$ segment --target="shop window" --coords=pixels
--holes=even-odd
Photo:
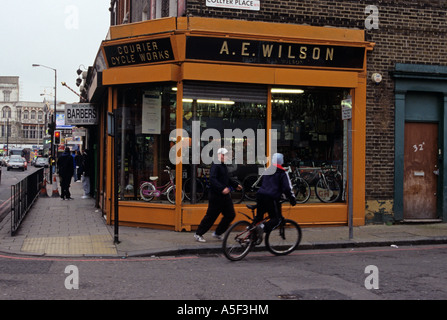
[[[341,118],[341,102],[348,97],[349,91],[343,89],[321,88],[272,88],[272,129],[277,129],[277,151],[284,154],[286,165],[290,165],[295,174],[299,175],[307,181],[310,186],[310,197],[309,202],[328,202],[343,201],[343,190],[346,166],[346,143],[344,139],[346,129]],[[321,173],[325,174],[326,181],[321,181]],[[328,191],[322,190],[326,186]]]
[[[183,188],[185,192],[184,203],[199,203],[207,200],[209,188],[209,171],[217,149],[225,146],[230,152],[230,163],[227,164],[231,177],[242,184],[245,178],[250,175],[257,175],[261,163],[265,158],[265,151],[267,135],[265,131],[266,123],[267,87],[263,86],[236,84],[208,83],[192,83],[188,82],[184,84],[183,107],[183,127],[184,131],[183,144]],[[234,202],[238,203],[245,200],[242,194],[234,190],[232,197]]]
[[[228,147],[232,156],[228,167],[231,175],[245,187],[246,195],[242,198],[237,192],[233,193],[234,202],[246,202],[254,199],[256,188],[249,190],[264,167],[268,134],[267,127],[276,130],[277,134],[275,142],[277,151],[284,154],[285,165],[290,167],[292,178],[298,175],[307,181],[310,186],[308,202],[344,202],[343,194],[347,165],[347,127],[341,117],[341,105],[348,98],[349,90],[333,88],[273,88],[271,93],[272,119],[271,124],[267,124],[267,86],[258,85],[187,82],[183,85],[183,138],[180,143],[172,133],[176,127],[176,107],[177,91],[174,85],[166,85],[121,87],[118,91],[116,119],[117,165],[120,200],[147,201],[154,203],[169,203],[167,192],[172,177],[175,177],[176,159],[171,158],[173,150],[180,145],[182,149],[182,188],[185,192],[184,203],[202,203],[207,201],[209,181],[209,171],[215,152],[220,147]],[[167,186],[154,193],[140,186],[146,182],[159,186]],[[325,186],[321,186],[322,173],[326,174]],[[171,171],[171,177],[165,171],[168,165]]]
[[[117,125],[115,136],[117,143],[118,158],[117,162],[119,193],[120,200],[150,201],[154,203],[167,202],[167,198],[165,192],[167,188],[160,188],[160,197],[155,193],[141,195],[142,190],[141,185],[148,182],[159,187],[170,183],[170,176],[164,171],[169,165],[175,178],[175,166],[169,162],[169,152],[171,145],[169,138],[170,132],[175,129],[176,119],[176,92],[172,90],[172,85],[160,86],[125,87],[118,90],[118,110],[116,111]]]

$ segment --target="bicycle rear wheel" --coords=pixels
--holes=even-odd
[[[234,180],[237,184],[242,186],[242,189],[240,190],[236,190],[238,189],[233,190],[231,194],[232,201],[234,204],[238,204],[242,202],[245,196],[245,191],[244,187],[240,181],[236,180]]]
[[[290,253],[297,248],[301,240],[302,236],[302,232],[300,226],[295,221],[288,219],[284,219],[279,227],[266,234],[265,239],[266,246],[268,250],[272,253],[276,255],[286,255]]]
[[[225,257],[232,261],[238,261],[244,258],[250,251],[254,244],[252,240],[252,233],[250,229],[250,223],[246,221],[239,221],[230,226],[230,227],[225,234],[222,243],[222,247]]]
[[[152,200],[154,198],[154,194],[153,194],[156,189],[154,185],[153,184],[149,182],[144,182],[146,183],[141,184],[140,189],[140,195],[143,200],[148,202]]]
[[[192,199],[192,191],[193,187],[192,184],[193,180],[189,177],[184,183],[183,188],[184,195],[188,201]],[[201,180],[197,178],[196,181],[196,200],[197,202],[201,200],[204,196],[205,191],[205,187]]]

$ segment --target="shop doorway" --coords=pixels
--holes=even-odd
[[[403,216],[405,220],[433,219],[437,219],[437,193],[439,169],[438,166],[438,123],[429,123],[405,122],[404,153],[404,173]]]

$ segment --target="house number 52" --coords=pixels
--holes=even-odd
[[[416,145],[417,144],[413,145],[414,152],[422,151],[424,150],[423,147],[425,144],[425,142],[420,143],[422,144]]]

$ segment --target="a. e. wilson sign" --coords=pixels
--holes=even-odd
[[[303,66],[359,69],[363,68],[365,52],[365,47],[354,47],[330,45],[278,42],[238,39],[201,37],[188,36],[186,46],[186,59],[195,60],[221,61],[252,64],[289,65]]]

